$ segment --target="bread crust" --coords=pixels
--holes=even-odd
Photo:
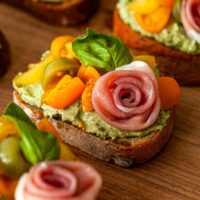
[[[10,62],[10,50],[9,45],[6,39],[1,31],[0,32],[0,76],[2,76],[6,71]]]
[[[161,75],[174,77],[181,85],[200,85],[200,55],[191,55],[165,46],[159,43],[152,39],[145,37],[138,33],[132,30],[132,28],[122,20],[117,9],[115,9],[114,15],[114,19],[113,30],[114,34],[123,40],[129,48],[133,50],[136,55],[146,54],[150,54],[156,56],[156,63],[158,63],[160,69]]]
[[[56,25],[68,26],[69,25],[76,25],[86,20],[96,12],[98,6],[99,0],[73,0],[59,4],[45,3],[38,2],[31,0],[2,0],[5,2],[23,9],[26,11],[31,13],[37,17],[49,23]]]
[[[132,138],[118,139],[114,141],[108,140],[104,140],[94,135],[86,133],[82,130],[75,127],[68,123],[53,119],[49,119],[49,120],[60,134],[62,139],[68,144],[77,148],[87,153],[92,156],[107,162],[112,162],[120,166],[124,167],[128,167],[133,166],[137,164],[141,164],[151,159],[158,153],[168,140],[172,132],[174,121],[174,112],[175,111],[171,110],[170,117],[167,122],[167,124],[161,131],[153,133],[147,136],[140,138]],[[43,118],[42,111],[34,107],[23,102],[20,96],[17,92],[14,92],[13,95],[14,102],[20,106],[27,114],[31,118],[34,123],[36,123]]]

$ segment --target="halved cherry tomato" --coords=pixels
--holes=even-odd
[[[164,109],[169,109],[176,105],[180,101],[181,91],[180,87],[176,80],[170,77],[159,77],[157,78],[159,89],[159,93],[161,101],[161,107]]]
[[[91,66],[86,67],[82,65],[79,69],[77,76],[86,83],[86,86],[82,94],[82,102],[83,110],[86,112],[90,112],[94,109],[92,103],[91,97],[92,95],[92,91],[94,87],[95,83],[100,77],[100,75],[96,69]]]
[[[94,108],[92,102],[92,98],[91,100],[92,96],[92,92],[94,87],[94,83],[88,83],[90,84],[86,84],[86,86],[82,94],[82,102],[83,110],[86,112],[91,112]]]
[[[150,14],[155,11],[155,10],[159,8],[160,4],[159,0],[135,0],[131,2],[128,5],[129,12],[130,11],[134,11],[132,12],[136,13],[144,15],[143,14],[147,15],[145,14]]]
[[[146,31],[152,33],[157,33],[163,30],[163,29],[167,24],[170,18],[171,12],[171,8],[169,7],[161,6],[152,13],[147,15],[143,15],[136,13],[135,12],[135,16],[136,20],[141,27]]]
[[[94,67],[90,66],[86,67],[82,65],[79,69],[77,75],[82,81],[86,83],[88,80],[96,81],[97,80],[100,78],[100,74],[98,72]]]
[[[62,77],[62,78],[58,83],[52,90],[48,91],[47,90],[48,94],[44,94],[43,101],[45,103],[48,105],[58,109],[62,109],[66,107],[72,103],[78,98],[80,97],[83,91],[85,86],[83,82],[77,77],[73,78],[71,76],[67,75],[66,75]]]
[[[51,45],[50,51],[51,51],[53,57],[55,58],[59,58],[61,55],[66,54],[66,43],[68,43],[74,40],[75,37],[68,35],[62,35],[64,36],[60,36],[54,39]]]
[[[137,56],[134,56],[134,60],[137,61],[143,61],[147,63],[148,63],[148,65],[153,69],[151,70],[155,70],[156,66],[155,56],[154,58],[154,56],[146,55],[141,55]]]
[[[8,118],[8,117],[3,116],[1,117],[0,118],[0,141],[11,135],[17,135],[18,132],[16,127],[13,121]]]

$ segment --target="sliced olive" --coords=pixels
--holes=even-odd
[[[20,141],[18,138],[14,137],[9,137],[1,142],[0,147],[0,167],[2,168],[4,175],[10,178],[17,178],[19,177],[25,172],[29,169],[30,165],[23,157],[23,156],[21,153],[20,145]]]
[[[45,68],[42,80],[42,86],[44,90],[52,83],[60,78],[66,74],[73,76],[76,74],[79,67],[78,63],[77,63],[74,61],[67,58],[59,58],[53,61],[49,64]]]

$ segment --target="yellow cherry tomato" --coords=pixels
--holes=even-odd
[[[150,55],[140,55],[138,56],[134,56],[134,60],[137,61],[143,61],[147,63],[148,63],[148,65],[153,69],[151,70],[155,70],[156,66],[156,64],[155,57]]]
[[[144,15],[149,14],[155,11],[160,5],[160,4],[159,0],[135,0],[131,2],[130,2],[128,6],[128,9],[131,13],[131,11],[135,13],[141,14],[143,14],[141,15],[146,14]]]
[[[150,33],[157,33],[163,30],[164,28],[167,24],[170,18],[171,14],[171,9],[170,7],[166,7],[162,6],[163,7],[159,7],[157,10],[152,13],[147,15],[143,15],[136,13],[135,12],[135,16],[136,20],[141,27],[142,28],[146,31]]]
[[[64,36],[60,36],[54,39],[51,45],[51,46],[50,50],[54,58],[58,58],[62,56],[65,56],[67,54],[66,45],[66,44],[71,42],[73,41],[75,37],[68,35],[62,35]]]
[[[18,132],[16,127],[13,121],[8,118],[8,117],[3,116],[1,117],[0,118],[0,141],[1,141],[11,135],[17,135],[17,131]]]

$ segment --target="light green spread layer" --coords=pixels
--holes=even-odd
[[[134,31],[138,32],[142,35],[151,38],[155,39],[158,42],[163,44],[167,46],[181,51],[190,54],[197,55],[195,54],[200,54],[200,44],[198,44],[195,40],[188,38],[188,37],[185,32],[182,25],[178,24],[177,22],[172,19],[165,29],[163,29],[160,33],[154,34],[149,33],[143,30],[137,23],[134,17],[134,14],[128,11],[127,7],[129,0],[119,0],[117,7],[119,11],[120,16],[123,20],[125,23],[129,24]]]
[[[117,138],[132,137],[143,137],[149,135],[150,133],[160,131],[166,124],[169,117],[169,112],[161,111],[158,119],[152,127],[142,131],[123,131],[119,129],[113,127],[108,124],[100,118],[96,112],[82,112],[81,105],[79,100],[75,102],[71,105],[65,109],[55,109],[49,106],[45,105],[41,105],[41,99],[43,92],[43,90],[40,84],[36,84],[23,87],[16,87],[14,84],[14,87],[20,95],[24,102],[34,106],[42,109],[45,117],[54,118],[60,117],[62,121],[71,122],[75,127],[82,122],[84,126],[84,131],[88,133],[94,134],[103,139],[111,139],[113,140]]]

